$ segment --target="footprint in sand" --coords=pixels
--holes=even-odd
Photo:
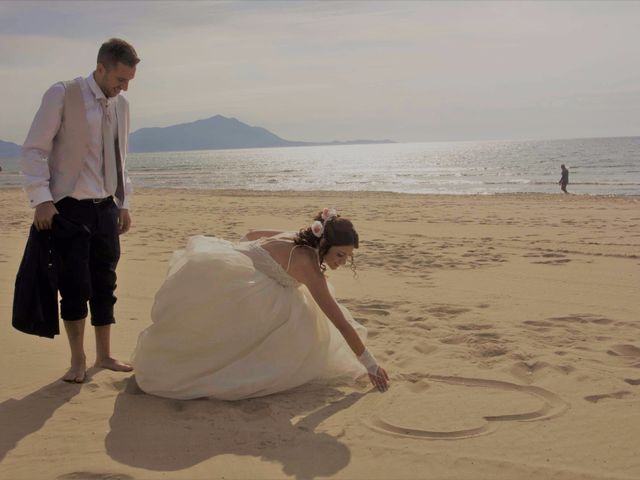
[[[551,366],[548,363],[540,361],[529,363],[522,361],[513,365],[510,370],[511,374],[520,381],[529,384],[533,383],[537,378],[538,374],[546,370]]]
[[[134,477],[126,474],[110,473],[102,473],[83,471],[78,471],[76,472],[72,472],[65,474],[56,477],[57,480],[134,480]]]
[[[429,344],[425,342],[420,343],[413,346],[413,349],[419,353],[425,355],[432,353],[438,349],[436,346]]]
[[[567,375],[575,371],[575,367],[568,365],[553,365],[543,361],[528,362],[522,361],[514,364],[510,369],[510,373],[520,381],[529,384],[536,382],[542,377],[559,373]]]
[[[600,400],[607,399],[621,399],[626,398],[632,395],[632,393],[628,391],[620,391],[607,394],[592,395],[584,397],[584,399],[590,402],[595,403],[599,402]]]
[[[533,320],[528,320],[523,322],[524,324],[542,328],[547,329],[549,329],[546,327],[552,327],[553,325],[552,323],[543,321]]]
[[[470,309],[463,307],[459,307],[452,305],[446,305],[440,304],[426,309],[428,312],[435,317],[440,318],[452,318],[458,316],[462,314],[470,311]]]
[[[365,301],[349,299],[344,299],[343,303],[355,312],[368,315],[376,315],[385,317],[390,315],[390,310],[400,305],[400,302],[391,302],[389,303],[363,300]]]
[[[640,348],[633,345],[627,344],[619,344],[611,346],[607,353],[612,356],[620,357],[624,362],[633,367],[640,368]]]
[[[492,433],[503,423],[512,422],[546,420],[558,416],[568,409],[569,405],[557,395],[539,387],[519,385],[507,382],[483,379],[414,374],[405,376],[383,395],[369,395],[363,399],[362,421],[377,432],[398,436],[422,439],[451,440],[463,439]]]
[[[593,314],[585,313],[580,313],[559,317],[552,317],[547,319],[554,322],[560,322],[581,324],[609,325],[615,321],[608,318]]]
[[[628,357],[640,359],[640,348],[633,345],[621,344],[617,345],[613,345],[608,351],[609,355]]]
[[[571,259],[554,259],[556,260],[540,261],[535,261],[530,263],[537,264],[550,265],[554,266],[567,264],[567,263],[571,262]]]
[[[466,324],[461,324],[455,325],[455,328],[459,330],[473,331],[474,330],[483,330],[493,328],[493,325],[489,324],[483,324],[470,323]]]

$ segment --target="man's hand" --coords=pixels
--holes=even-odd
[[[35,210],[33,223],[37,230],[48,230],[52,228],[52,222],[55,215],[59,213],[52,201],[48,201],[40,204],[36,206]]]
[[[128,232],[131,226],[131,218],[128,209],[119,209],[119,234],[124,234]]]

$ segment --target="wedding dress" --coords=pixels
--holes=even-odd
[[[147,393],[177,399],[208,397],[229,400],[263,396],[295,387],[317,378],[356,377],[366,373],[341,335],[320,309],[307,289],[297,281],[260,246],[260,241],[232,243],[215,237],[196,236],[189,239],[186,249],[174,252],[167,278],[156,295],[151,314],[152,324],[140,334],[132,359],[138,386]],[[340,305],[341,310],[362,339],[366,341],[366,329],[355,321],[347,309]]]

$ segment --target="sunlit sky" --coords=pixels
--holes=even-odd
[[[288,140],[321,141],[357,139],[391,139],[404,142],[499,139],[526,139],[640,135],[640,2],[337,2],[194,2],[58,1],[0,1],[0,71],[2,111],[0,118],[0,139],[22,144],[45,89],[55,82],[91,73],[100,43],[115,35],[132,42],[142,60],[126,95],[131,104],[132,130],[188,122],[219,114],[265,128]]]

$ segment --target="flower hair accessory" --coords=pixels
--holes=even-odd
[[[333,208],[324,208],[321,213],[321,217],[322,221],[317,220],[312,223],[310,228],[315,237],[321,238],[324,232],[325,225],[327,221],[331,220],[337,217],[337,211]]]
[[[337,217],[337,213],[336,209],[332,208],[324,208],[321,214],[321,219],[322,217],[323,222],[325,222],[334,218]]]
[[[322,237],[324,230],[324,226],[322,222],[315,220],[311,225],[311,230],[315,237],[320,238]]]

